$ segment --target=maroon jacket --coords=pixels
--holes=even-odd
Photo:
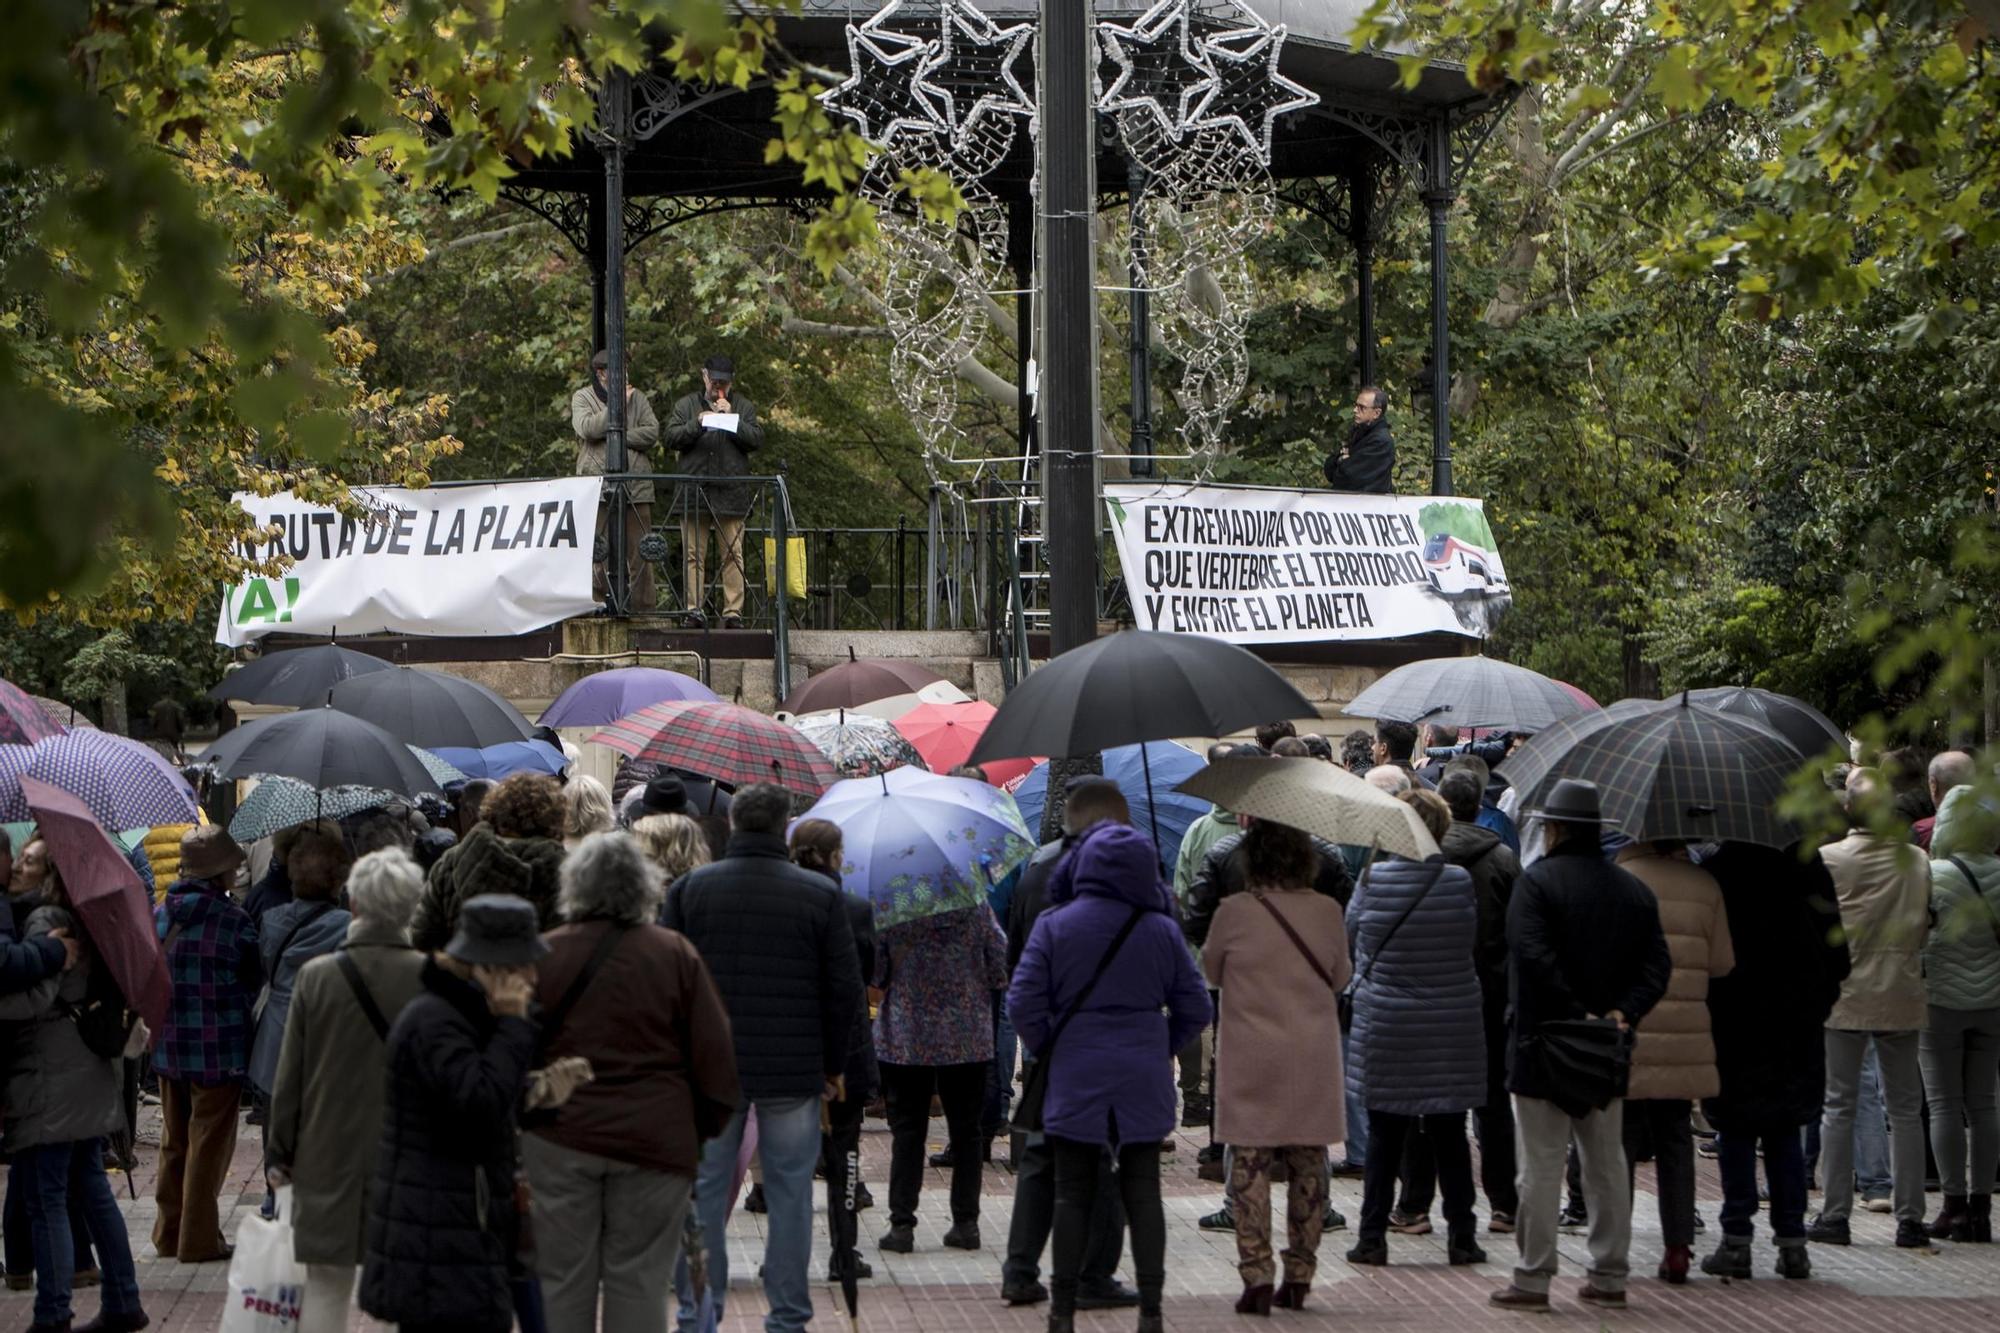
[[[650,924],[630,926],[572,1008],[547,1049],[544,1062],[575,1054],[590,1060],[594,1074],[557,1113],[554,1122],[532,1130],[562,1147],[689,1177],[695,1173],[702,1139],[713,1136],[741,1101],[729,1017],[705,964],[691,943],[676,931]],[[558,1003],[594,951],[609,921],[595,919],[559,927],[544,936],[552,951],[540,962],[537,998],[544,1014]]]

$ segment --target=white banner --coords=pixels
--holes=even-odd
[[[594,476],[555,480],[429,489],[355,488],[352,496],[370,512],[364,520],[283,493],[262,497],[240,492],[233,497],[259,527],[275,527],[277,535],[244,543],[244,554],[255,561],[287,556],[293,563],[282,577],[249,579],[225,592],[215,640],[235,647],[272,632],[356,635],[381,631],[434,635],[503,635],[527,632],[596,609],[590,565],[601,481]]]
[[[1167,483],[1108,484],[1103,488],[1136,623],[1144,629],[1203,634],[1239,643],[1380,639],[1447,631],[1482,638],[1511,599],[1507,576],[1480,501],[1455,498],[1288,491]]]

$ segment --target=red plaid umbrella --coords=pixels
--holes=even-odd
[[[90,940],[131,1007],[157,1032],[165,1021],[171,988],[167,967],[156,936],[151,904],[140,878],[82,800],[68,792],[33,778],[22,778],[20,787]]]
[[[796,729],[750,709],[732,703],[675,701],[655,704],[609,725],[588,738],[639,760],[647,760],[734,785],[771,781],[799,793],[817,797],[842,776],[830,760]]]
[[[997,711],[989,702],[977,701],[957,704],[923,704],[895,719],[893,725],[910,741],[933,772],[943,774],[966,763]],[[1039,759],[1014,758],[989,761],[982,764],[991,783],[1001,786],[1031,771]]]

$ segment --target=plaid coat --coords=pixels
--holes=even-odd
[[[155,910],[156,929],[163,942],[173,935],[166,954],[172,989],[169,1016],[155,1039],[155,1067],[163,1077],[182,1079],[207,1086],[242,1080],[247,1070],[251,1032],[250,1010],[262,980],[256,928],[247,913],[214,881],[179,880]]]

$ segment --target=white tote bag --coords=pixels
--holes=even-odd
[[[238,1227],[235,1250],[229,1267],[227,1299],[219,1333],[296,1333],[299,1327],[306,1278],[305,1267],[294,1259],[294,1237],[291,1214],[292,1190],[289,1186],[278,1189],[276,1219],[268,1220],[252,1211]]]

